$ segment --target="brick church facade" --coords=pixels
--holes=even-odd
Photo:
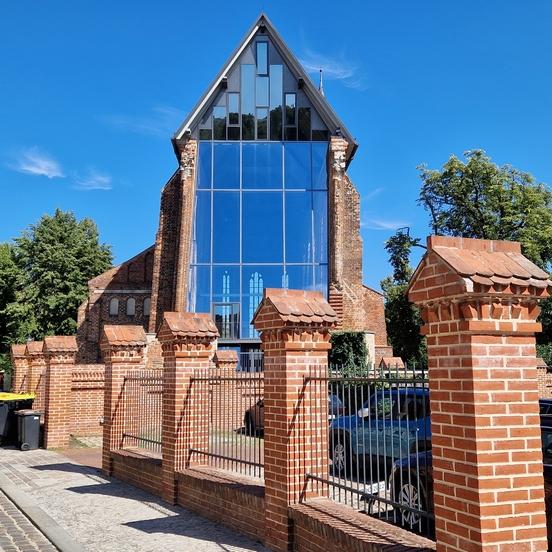
[[[142,324],[149,335],[152,359],[159,351],[154,337],[165,311],[210,312],[220,331],[219,347],[235,348],[241,352],[259,350],[259,338],[249,321],[262,296],[262,287],[283,287],[322,290],[340,317],[340,329],[366,332],[372,362],[392,354],[386,336],[383,295],[363,284],[359,194],[346,172],[358,145],[266,17],[261,15],[171,140],[179,166],[162,189],[158,230],[154,244],[129,260],[89,281],[89,296],[79,309],[77,337],[80,361],[90,363],[100,361],[99,340],[104,324]]]

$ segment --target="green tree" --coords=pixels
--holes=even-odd
[[[9,321],[6,314],[6,307],[15,300],[15,292],[17,283],[21,276],[21,272],[15,262],[13,249],[10,244],[4,243],[0,245],[0,371],[5,370],[9,371],[11,368],[9,356],[9,344],[7,340],[8,326]]]
[[[399,230],[386,243],[385,247],[389,255],[389,261],[393,269],[393,274],[383,280],[381,284],[385,298],[385,315],[389,342],[393,348],[394,354],[404,359],[407,363],[425,366],[427,362],[425,339],[420,335],[421,319],[418,309],[408,301],[406,293],[409,280],[412,274],[412,268],[410,264],[410,255],[412,247],[420,246],[420,240],[409,236],[406,232]]]
[[[509,165],[497,166],[483,150],[465,151],[464,162],[455,156],[450,157],[441,170],[433,170],[423,166],[419,167],[422,186],[418,202],[429,212],[433,234],[475,238],[520,241],[524,255],[546,271],[550,270],[552,259],[552,191],[542,183],[537,183],[532,175],[514,168]],[[542,303],[541,321],[543,325],[543,332],[538,337],[539,344],[552,342],[552,298]]]
[[[94,222],[86,218],[78,221],[73,213],[57,210],[53,216],[44,215],[37,224],[32,225],[19,237],[15,239],[13,247],[13,259],[20,272],[15,286],[14,299],[5,306],[7,343],[24,342],[28,337],[39,339],[48,334],[70,335],[76,331],[77,308],[87,295],[87,281],[108,269],[112,262],[111,248],[99,242],[98,230]]]

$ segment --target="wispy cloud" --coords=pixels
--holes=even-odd
[[[110,190],[112,187],[112,177],[107,174],[98,172],[95,168],[90,168],[82,175],[75,175],[75,188],[82,191],[103,190]]]
[[[368,85],[366,77],[360,65],[344,55],[340,55],[337,57],[328,56],[308,48],[306,48],[300,61],[307,72],[313,74],[318,74],[322,69],[324,79],[341,81],[346,87],[362,91],[367,89]]]
[[[10,168],[18,172],[40,176],[45,176],[50,179],[57,178],[61,178],[65,176],[59,162],[50,155],[36,147],[25,148],[15,155],[15,161],[9,164]]]
[[[361,223],[361,227],[366,229],[375,230],[395,230],[399,228],[409,226],[409,223],[403,220],[383,219],[367,219]]]
[[[150,114],[146,116],[135,116],[123,114],[115,114],[103,116],[100,119],[107,125],[118,130],[130,132],[138,134],[153,136],[161,136],[166,137],[170,135],[175,131],[184,115],[182,111],[170,106],[158,106],[153,108]]]
[[[383,187],[378,187],[366,193],[363,193],[361,197],[363,202],[367,200],[371,199],[377,196],[385,190],[385,188]]]

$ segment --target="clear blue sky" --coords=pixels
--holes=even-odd
[[[457,2],[426,0],[325,2],[312,0],[178,2],[174,1],[118,0],[31,0],[27,2],[4,2],[0,16],[0,173],[1,199],[0,241],[11,239],[29,224],[58,207],[97,220],[102,240],[113,245],[116,262],[121,262],[153,243],[157,227],[160,190],[177,165],[169,138],[263,8],[296,55],[309,66],[325,68],[325,95],[361,145],[349,171],[362,196],[365,282],[376,287],[389,270],[383,244],[395,227],[408,225],[415,236],[427,235],[427,215],[416,203],[419,186],[416,165],[442,166],[450,154],[482,146],[499,164],[508,163],[534,174],[538,180],[552,184],[552,1],[468,0]]]

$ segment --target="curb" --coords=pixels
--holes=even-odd
[[[4,493],[17,507],[43,534],[60,552],[86,552],[86,549],[81,545],[75,542],[64,529],[55,522],[49,515],[44,512],[29,495],[22,491],[5,476],[0,473],[0,491]]]

